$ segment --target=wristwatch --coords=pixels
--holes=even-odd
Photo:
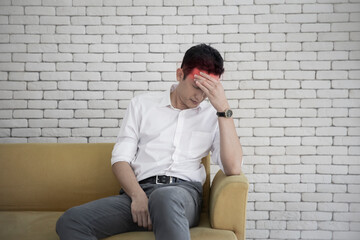
[[[216,113],[218,117],[220,117],[231,118],[233,114],[233,113],[231,109],[227,109],[223,112],[218,112]]]

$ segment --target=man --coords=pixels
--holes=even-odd
[[[98,200],[67,210],[57,223],[57,232],[62,240],[75,239],[98,239],[125,232],[136,231],[153,230],[157,240],[183,240],[190,239],[189,228],[198,225],[201,207],[202,187],[206,177],[204,167],[201,163],[201,158],[212,152],[212,161],[218,164],[226,175],[233,175],[240,174],[242,159],[242,149],[236,133],[231,111],[222,86],[219,79],[224,71],[222,58],[218,51],[207,45],[201,44],[190,48],[185,54],[181,67],[176,72],[178,84],[173,86],[170,90],[162,94],[143,94],[132,99],[128,108],[114,147],[111,160],[113,172],[121,185],[122,189],[119,195]],[[210,102],[204,101],[206,97]]]

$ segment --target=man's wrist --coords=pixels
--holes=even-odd
[[[218,117],[227,118],[231,118],[233,114],[232,110],[229,108],[227,109],[223,112],[218,112],[216,113]]]

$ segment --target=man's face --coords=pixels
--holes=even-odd
[[[177,74],[177,79],[179,82],[179,84],[177,88],[181,102],[180,102],[182,109],[193,108],[197,107],[206,97],[206,96],[202,90],[197,86],[194,80],[194,76],[196,75],[200,75],[200,72],[203,72],[207,74],[209,73],[208,72],[195,68],[187,75],[185,79],[183,73],[182,69],[178,69]],[[218,80],[221,77],[213,74],[209,74],[212,77]]]

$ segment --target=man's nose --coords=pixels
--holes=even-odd
[[[204,92],[200,90],[196,95],[196,97],[195,95],[196,101],[200,102],[201,101],[205,98],[205,93]]]

